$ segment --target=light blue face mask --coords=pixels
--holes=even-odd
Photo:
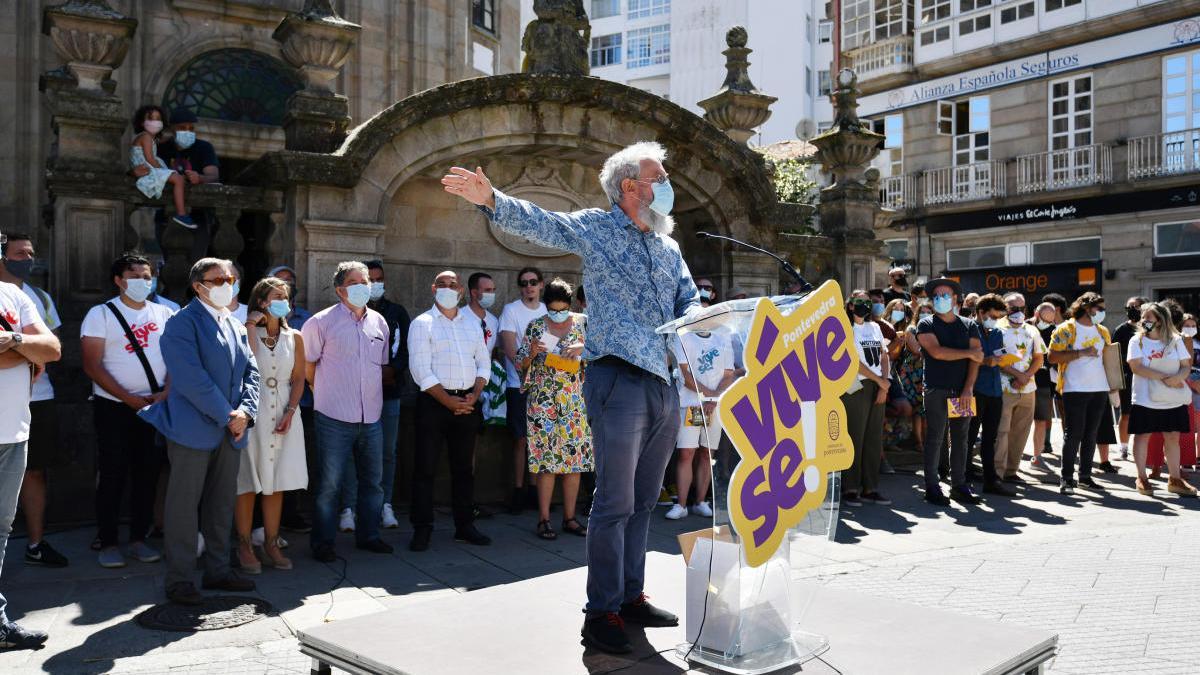
[[[239,295],[240,291],[240,280],[238,280],[233,283],[233,288],[232,292],[235,298]]]
[[[435,302],[444,309],[449,310],[458,306],[459,296],[458,290],[450,288],[437,288],[435,292]]]
[[[885,310],[885,305],[882,303],[872,303],[872,311],[873,315],[877,317],[882,316]]]
[[[570,318],[570,312],[568,308],[563,310],[555,311],[548,311],[547,314],[548,318],[553,322],[558,323],[562,323],[566,321]]]
[[[136,303],[144,302],[148,298],[151,293],[151,281],[143,279],[134,278],[126,280],[126,287],[123,293],[131,300]]]
[[[284,319],[290,312],[290,306],[287,300],[276,299],[269,302],[268,309],[269,313],[274,317],[278,319]]]
[[[1105,321],[1106,315],[1105,310],[1099,310],[1091,317],[1094,324],[1101,324]]]
[[[899,322],[904,318],[905,314],[903,310],[893,310],[891,313],[891,319],[893,323]]]
[[[932,305],[935,312],[939,314],[943,314],[951,312],[953,308],[953,301],[951,297],[952,296],[938,295],[933,297]]]
[[[365,307],[370,299],[370,285],[366,283],[352,285],[346,288],[347,301],[356,308]]]
[[[185,150],[191,147],[194,143],[196,139],[195,132],[193,131],[182,130],[174,132],[175,142],[179,148]]]
[[[654,196],[654,200],[648,205],[649,209],[663,216],[669,215],[673,207],[674,197],[673,187],[669,181],[651,183]]]
[[[157,291],[158,285],[157,277],[153,277],[151,280],[150,295],[154,295]]]

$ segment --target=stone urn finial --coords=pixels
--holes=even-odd
[[[705,119],[719,128],[738,143],[746,143],[755,133],[754,129],[764,123],[771,115],[770,106],[777,98],[760,93],[751,82],[748,71],[749,62],[746,57],[753,51],[747,47],[748,35],[745,27],[735,26],[726,33],[727,49],[722,52],[726,57],[727,74],[723,85],[715,95],[698,103],[705,111]]]
[[[271,37],[281,44],[281,52],[286,61],[301,71],[306,81],[306,91],[311,93],[332,95],[332,82],[338,75],[362,29],[360,25],[342,19],[334,10],[330,0],[307,0],[301,13],[290,13],[280,22]]]
[[[877,188],[869,188],[870,178],[867,174],[869,165],[880,151],[884,137],[872,131],[860,121],[857,115],[857,102],[856,75],[851,69],[844,69],[836,75],[834,98],[834,122],[830,129],[809,141],[818,148],[817,158],[825,171],[833,175],[836,186],[853,185],[868,191]]]
[[[104,85],[113,71],[123,62],[138,24],[137,20],[126,16],[113,9],[103,0],[71,0],[62,4],[46,7],[43,11],[42,32],[49,37],[57,54],[66,62],[65,67],[75,79],[79,90],[104,96]]]
[[[590,44],[591,26],[581,0],[534,0],[533,9],[537,17],[526,26],[521,47],[525,54],[521,72],[539,74],[587,75],[590,71],[588,49]]]

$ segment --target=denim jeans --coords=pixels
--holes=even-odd
[[[23,441],[18,443],[0,444],[0,570],[2,570],[5,550],[12,527],[18,503],[18,498],[26,466],[27,442]],[[0,626],[7,625],[8,621],[5,611],[7,604],[6,598],[0,593]]]
[[[337,527],[339,495],[343,475],[348,464],[353,465],[357,481],[356,522],[356,541],[363,543],[380,538],[380,524],[383,493],[380,487],[382,441],[382,425],[379,421],[372,423],[346,423],[315,412],[315,418],[318,449],[319,481],[315,499],[315,515],[311,539],[312,546],[333,545]]]
[[[637,599],[643,590],[648,528],[681,422],[678,393],[674,386],[640,369],[618,363],[601,362],[588,365],[583,392],[593,436],[596,484],[586,543],[588,570],[586,611],[590,614],[617,612],[622,603]]]
[[[381,486],[383,493],[383,504],[391,504],[394,490],[398,434],[401,408],[400,399],[385,399],[380,422],[382,426]],[[341,509],[354,508],[357,496],[357,473],[355,468],[353,455],[348,456],[341,483],[339,502]]]

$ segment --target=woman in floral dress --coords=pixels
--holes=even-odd
[[[896,373],[904,393],[913,408],[913,423],[914,435],[918,448],[923,447],[925,432],[925,419],[923,403],[924,385],[924,357],[916,337],[916,325],[921,318],[932,315],[931,305],[922,300],[915,318],[903,331],[904,349],[896,368]]]
[[[523,375],[523,391],[527,394],[528,470],[535,475],[540,516],[535,533],[543,539],[556,539],[558,534],[550,526],[549,512],[556,476],[562,476],[563,510],[562,531],[581,536],[586,536],[586,529],[575,517],[581,474],[593,470],[591,437],[582,391],[584,372],[581,359],[585,338],[586,316],[570,312],[573,288],[566,281],[556,278],[547,285],[543,298],[548,313],[530,322],[518,352],[519,368]]]

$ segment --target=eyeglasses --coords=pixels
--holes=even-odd
[[[204,279],[201,283],[208,284],[214,285],[212,286],[231,285],[237,281],[236,277],[232,276],[221,276],[208,279]]]
[[[526,280],[518,280],[517,285],[522,288],[535,286],[541,283],[541,281],[537,279],[528,279]]]
[[[669,177],[668,173],[653,179],[633,179],[638,182],[657,184],[664,184],[669,181]]]

